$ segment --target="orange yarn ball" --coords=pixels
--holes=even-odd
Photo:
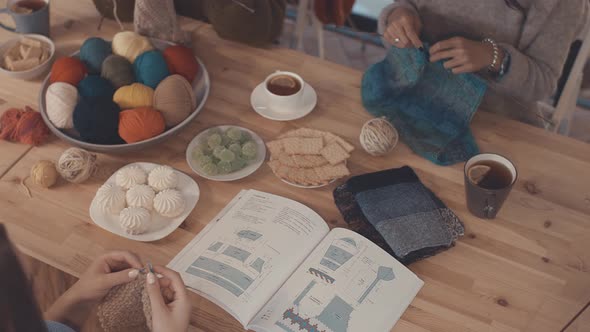
[[[165,128],[165,122],[161,113],[155,109],[150,107],[142,107],[123,111],[119,115],[119,136],[128,143],[133,143],[145,140],[156,136],[164,132]]]
[[[87,73],[87,70],[84,64],[78,58],[70,57],[63,57],[56,60],[53,65],[50,76],[50,83],[61,82],[68,83],[75,86],[84,78]]]
[[[163,55],[167,63],[170,74],[178,74],[184,77],[191,85],[199,70],[199,65],[191,49],[180,45],[176,45],[174,46],[169,46],[164,50]]]

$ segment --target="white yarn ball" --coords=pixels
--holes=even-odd
[[[58,128],[66,129],[73,128],[73,113],[78,101],[78,92],[75,86],[63,82],[56,82],[49,86],[46,93],[46,112],[51,122]]]
[[[366,122],[361,129],[360,140],[361,145],[366,152],[374,156],[380,156],[385,154],[392,150],[397,144],[399,138],[398,133],[394,126],[384,118],[376,118]]]

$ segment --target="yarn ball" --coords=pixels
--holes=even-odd
[[[63,152],[59,159],[56,167],[59,174],[66,180],[73,183],[81,183],[87,180],[97,169],[96,155],[89,152],[83,149],[77,148],[70,148]]]
[[[150,107],[143,107],[122,111],[119,115],[119,135],[128,143],[133,143],[142,141],[156,136],[164,132],[165,128],[165,122],[162,114],[155,109]]]
[[[112,50],[114,54],[122,56],[126,58],[129,62],[133,63],[139,55],[145,52],[152,50],[153,48],[148,38],[131,31],[124,31],[118,33],[114,35],[112,43]]]
[[[167,64],[161,52],[156,50],[152,50],[144,53],[137,57],[137,58],[133,64],[135,76],[138,82],[155,89],[161,81],[170,75]]]
[[[31,171],[30,176],[34,184],[38,185],[45,188],[49,188],[55,184],[59,175],[53,162],[45,160],[41,160],[32,167]]]
[[[57,82],[50,85],[47,89],[45,98],[47,115],[49,119],[57,128],[66,129],[73,128],[73,113],[78,101],[78,90],[72,85],[62,82]]]
[[[133,83],[133,84],[119,88],[115,93],[113,97],[114,102],[118,104],[121,109],[128,109],[140,107],[151,107],[153,103],[154,90],[149,87],[139,83]]]
[[[62,57],[57,59],[52,66],[50,77],[50,83],[61,82],[68,83],[75,86],[84,78],[87,73],[87,70],[84,64],[78,58],[72,57]]]
[[[13,108],[6,110],[0,117],[0,139],[15,142],[37,146],[45,142],[51,133],[44,121],[41,114],[28,106],[25,106],[25,110]]]
[[[132,64],[125,58],[121,56],[115,55],[111,55],[105,59],[102,66],[101,75],[104,78],[110,81],[113,86],[117,89],[123,86],[131,84],[135,82],[135,77]]]
[[[168,47],[164,50],[163,55],[167,63],[168,69],[171,74],[177,74],[182,75],[190,84],[194,80],[199,70],[199,65],[191,49],[184,46],[178,45]]]
[[[95,74],[100,74],[102,65],[105,59],[112,54],[111,44],[103,39],[96,37],[85,40],[80,49],[79,55],[80,59],[87,67],[89,72]]]
[[[82,97],[75,108],[73,116],[74,127],[79,132],[81,139],[89,143],[100,144],[119,144],[123,143],[118,134],[118,130],[119,114],[120,110],[117,104],[108,98],[98,97]]]
[[[154,93],[154,107],[162,113],[168,127],[175,126],[185,120],[196,108],[196,102],[192,87],[186,79],[179,75],[171,75],[159,84]]]
[[[374,156],[380,156],[385,154],[392,150],[397,144],[399,137],[398,133],[394,126],[389,121],[384,118],[376,118],[366,122],[361,129],[360,140],[361,145],[366,152]]]
[[[88,75],[79,83],[78,87],[78,91],[81,97],[105,97],[111,100],[115,92],[115,89],[109,81],[97,75]]]

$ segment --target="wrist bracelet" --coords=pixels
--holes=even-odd
[[[498,45],[493,39],[489,38],[485,38],[482,42],[485,43],[489,43],[493,48],[493,58],[492,62],[488,67],[489,72],[494,72],[498,71],[496,70],[499,58],[499,49]]]

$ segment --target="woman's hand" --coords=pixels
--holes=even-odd
[[[412,47],[417,48],[424,47],[419,37],[422,27],[422,23],[419,17],[412,11],[405,8],[401,7],[394,10],[387,19],[388,26],[384,34],[384,38],[395,47],[402,48],[408,48]]]
[[[430,61],[434,62],[442,60],[446,60],[444,63],[444,67],[451,70],[455,74],[476,72],[488,67],[492,64],[493,58],[493,47],[491,44],[478,41],[474,41],[460,37],[455,37],[450,39],[439,42],[433,45],[430,49]],[[500,52],[495,70],[499,70],[504,54]]]
[[[178,273],[165,267],[155,266],[154,271],[164,276],[159,280],[152,272],[148,273],[146,280],[146,285],[151,304],[152,314],[152,332],[173,331],[187,331],[191,312],[191,306],[185,286],[183,281]]]
[[[61,322],[74,328],[80,326],[84,321],[87,314],[95,303],[103,298],[111,288],[131,281],[137,277],[142,265],[139,259],[135,254],[124,251],[116,251],[102,255],[92,263],[76,283],[61,296],[49,309],[45,314],[46,319]]]

